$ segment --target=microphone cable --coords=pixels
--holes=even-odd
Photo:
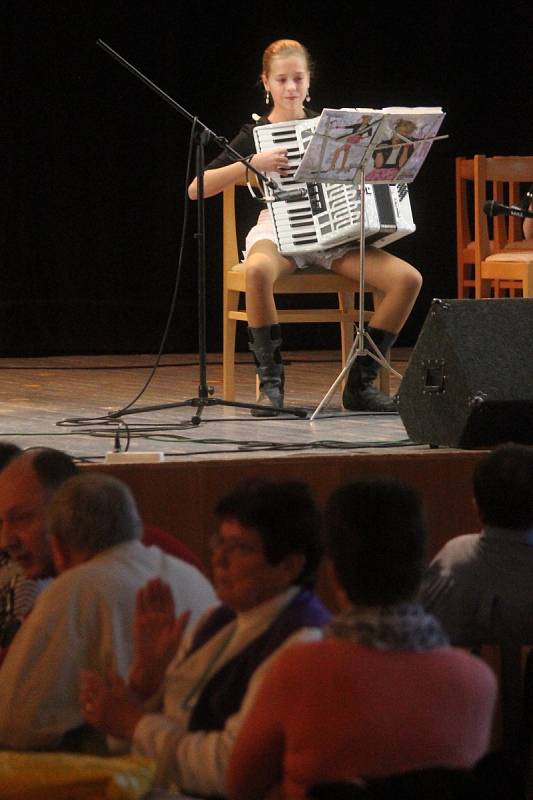
[[[56,425],[60,426],[72,424],[77,425],[101,421],[110,420],[121,422],[119,418],[125,411],[130,409],[144,394],[155,376],[156,372],[159,367],[164,348],[167,340],[172,320],[174,316],[181,276],[189,210],[188,186],[190,181],[193,147],[198,118],[194,117],[191,130],[187,155],[184,200],[184,207],[182,221],[182,228],[174,286],[164,329],[155,361],[144,384],[135,397],[120,409],[99,417],[87,418],[81,417],[69,418],[58,421]]]
[[[194,117],[190,133],[186,172],[184,198],[184,206],[181,239],[180,243],[175,281],[169,309],[156,360],[143,386],[134,399],[117,411],[111,412],[108,416],[113,419],[118,417],[124,412],[132,407],[143,395],[152,381],[158,368],[168,336],[171,324],[175,311],[181,277],[183,258],[188,222],[189,201],[188,194],[188,188],[191,170],[193,147],[198,118]]]

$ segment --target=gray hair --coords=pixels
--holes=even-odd
[[[135,500],[129,488],[121,481],[113,477],[100,473],[86,473],[71,477],[54,493],[47,512],[47,528],[49,534],[55,536],[61,545],[75,552],[86,551],[97,553],[124,542],[140,539],[142,530],[142,524]]]

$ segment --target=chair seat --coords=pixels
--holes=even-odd
[[[488,256],[480,265],[482,287],[484,282],[493,281],[495,288],[495,296],[499,296],[499,288],[505,284],[510,285],[515,281],[517,286],[521,286],[523,298],[533,296],[533,251],[502,252]]]
[[[279,279],[275,284],[275,292],[280,294],[309,293],[338,293],[339,291],[358,292],[359,288],[359,281],[342,276],[320,267],[312,266],[308,268],[298,269],[293,273]],[[226,274],[227,288],[237,291],[244,291],[245,285],[245,271],[242,262],[230,269]]]
[[[509,250],[489,255],[484,261],[484,263],[491,262],[533,262],[533,250],[529,250],[509,249]]]

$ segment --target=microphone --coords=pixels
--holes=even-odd
[[[273,201],[284,201],[288,202],[301,200],[307,197],[307,192],[306,188],[302,187],[301,188],[289,190],[275,189],[273,191],[274,196]]]
[[[520,206],[502,204],[494,200],[485,202],[483,208],[484,212],[488,217],[492,217],[500,215],[510,216],[514,216],[522,218],[529,217],[533,218],[533,211],[528,211],[527,209]]]

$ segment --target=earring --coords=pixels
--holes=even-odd
[[[307,94],[305,100],[308,104],[311,100],[311,96],[310,98],[309,90],[308,89]]]
[[[265,94],[265,104],[268,105],[269,105],[270,101],[270,94],[268,90],[267,90]]]

